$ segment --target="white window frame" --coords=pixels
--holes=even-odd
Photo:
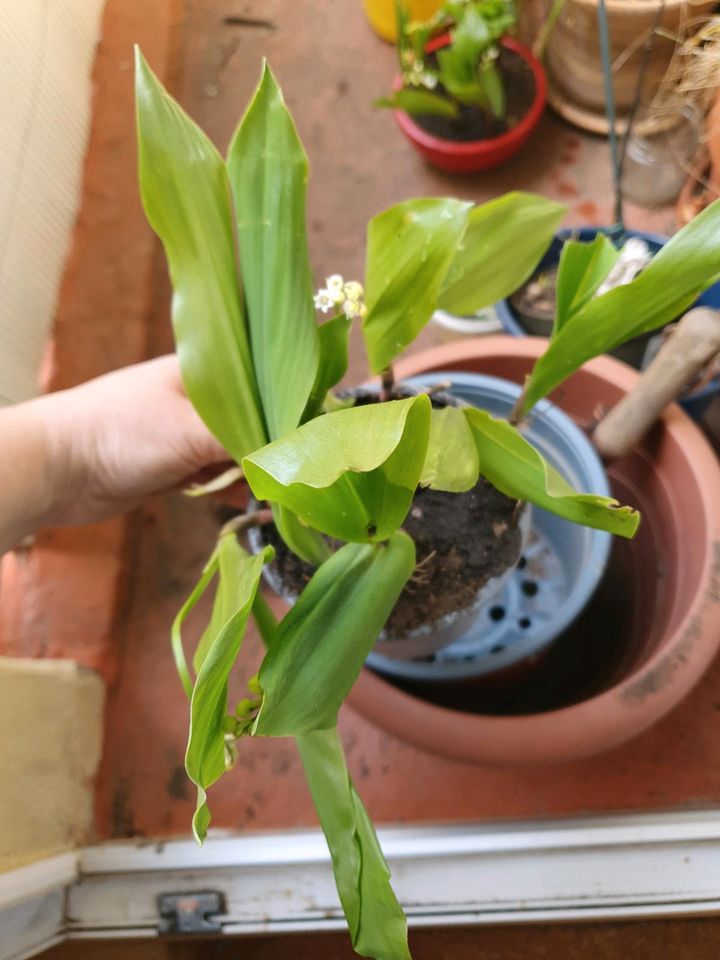
[[[413,926],[431,926],[720,915],[720,809],[486,825],[406,826],[379,830],[380,839],[393,873],[395,888]],[[243,835],[215,832],[201,849],[190,840],[114,842],[96,845],[0,875],[0,960],[22,960],[66,939],[158,937],[158,897],[162,894],[214,890],[223,894],[227,912],[217,917],[224,935],[330,931],[344,928],[324,839],[318,830]]]

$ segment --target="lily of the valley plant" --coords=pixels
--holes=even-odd
[[[459,104],[476,107],[499,119],[505,118],[506,96],[503,78],[497,62],[500,54],[500,39],[517,23],[517,10],[513,0],[447,0],[432,17],[424,21],[411,20],[401,0],[397,0],[397,50],[403,86],[389,97],[377,100],[375,105],[399,108],[411,114],[433,114],[455,118],[459,117]],[[449,33],[449,44],[431,54],[427,51],[429,41]]]
[[[276,622],[257,587],[271,548],[252,556],[241,547],[232,524],[222,532],[198,583],[173,625],[173,647],[179,672],[191,702],[186,767],[199,792],[193,832],[202,841],[210,821],[207,790],[226,772],[243,736],[295,737],[333,863],[338,890],[356,952],[380,960],[409,960],[406,923],[368,816],[349,776],[336,729],[337,712],[416,564],[414,541],[401,529],[418,485],[454,492],[469,490],[482,475],[508,496],[537,504],[571,520],[632,537],[639,521],[636,512],[605,498],[573,491],[514,426],[473,408],[434,410],[424,394],[348,409],[330,393],[347,371],[349,326],[361,323],[372,371],[391,383],[391,365],[439,307],[464,315],[511,293],[530,275],[562,217],[563,209],[539,197],[515,192],[480,206],[448,198],[408,200],[376,216],[369,224],[364,289],[335,275],[314,295],[305,228],[307,159],[277,84],[267,66],[224,159],[163,88],[138,52],[137,93],[141,192],[148,218],[164,244],[174,289],[172,312],[178,354],[188,396],[207,425],[242,468],[258,501],[269,501],[279,533],[293,552],[314,564],[317,572],[281,622]],[[717,210],[711,207],[668,244],[636,281],[599,297],[593,297],[616,252],[605,241],[565,247],[558,292],[558,319],[552,343],[525,386],[518,417],[590,357],[673,318],[720,272]],[[268,649],[246,696],[236,707],[228,706],[228,683],[252,615]],[[200,596],[214,582],[213,614],[188,666],[180,634],[185,617]]]

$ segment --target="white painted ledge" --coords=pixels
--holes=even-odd
[[[413,925],[508,923],[720,914],[720,810],[695,812],[607,817],[531,823],[405,827],[380,830],[380,839],[393,872],[394,887]],[[224,934],[338,930],[344,926],[323,837],[318,831],[244,835],[214,833],[202,849],[187,839],[153,843],[107,843],[0,876],[0,960],[17,960],[33,954],[27,938],[35,933],[40,950],[52,939],[154,937],[158,932],[157,898],[162,894],[215,890],[223,894],[227,911],[218,918]]]

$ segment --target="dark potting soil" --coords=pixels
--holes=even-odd
[[[488,139],[499,136],[516,126],[528,112],[535,98],[535,84],[532,70],[524,59],[515,52],[502,47],[498,59],[498,65],[504,82],[506,95],[506,117],[498,119],[476,106],[459,104],[459,118],[421,114],[413,116],[414,121],[425,131],[442,139],[464,142]],[[445,93],[444,87],[439,85],[436,92]]]
[[[482,478],[472,490],[461,494],[453,494],[418,488],[403,528],[415,541],[418,566],[411,580],[404,589],[388,621],[387,628],[391,636],[402,637],[421,625],[434,623],[447,614],[464,609],[472,604],[478,592],[489,579],[502,573],[517,562],[520,550],[520,533],[517,523],[516,502],[500,493]],[[314,568],[301,560],[288,549],[272,525],[263,529],[263,540],[273,546],[276,552],[274,563],[278,576],[289,594],[298,595],[312,576]]]

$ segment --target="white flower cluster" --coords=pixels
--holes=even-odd
[[[326,278],[326,287],[320,289],[314,297],[314,303],[315,307],[325,313],[338,308],[349,318],[363,318],[368,311],[363,301],[364,292],[362,285],[355,281],[344,282],[342,275],[336,274]]]

